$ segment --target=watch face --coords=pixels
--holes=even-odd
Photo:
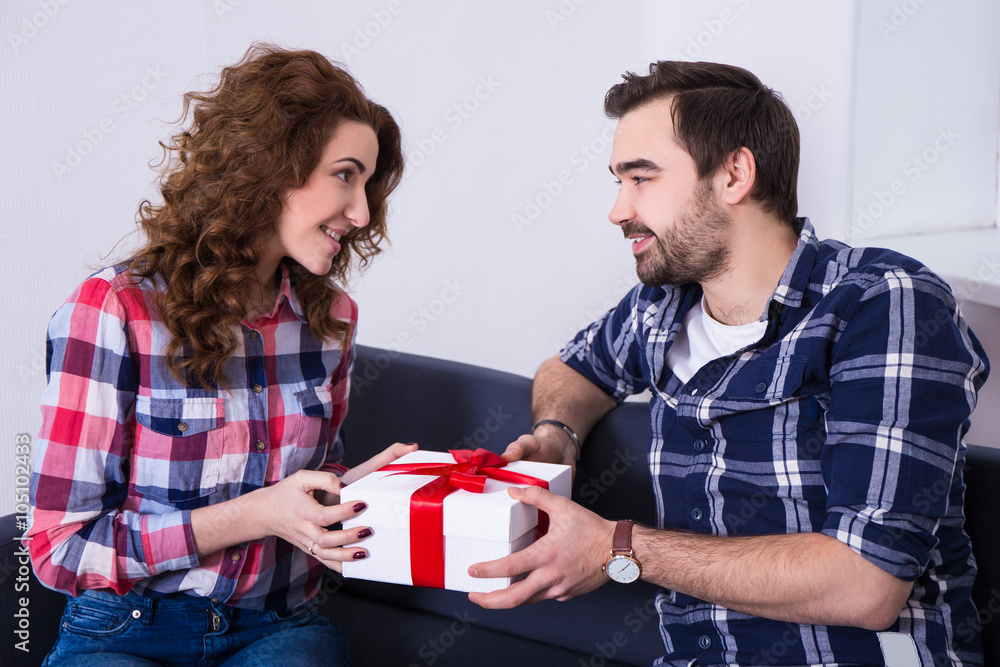
[[[642,572],[638,562],[633,559],[626,556],[614,556],[608,562],[605,567],[607,575],[614,581],[621,583],[630,583],[636,581]]]

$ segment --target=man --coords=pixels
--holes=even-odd
[[[640,285],[539,369],[533,388],[533,431],[510,445],[504,456],[575,464],[581,441],[601,417],[632,393],[652,392],[649,458],[658,513],[656,528],[608,521],[571,502],[536,488],[510,494],[549,513],[549,534],[522,552],[470,568],[475,576],[529,575],[505,590],[469,597],[486,608],[500,608],[552,598],[563,600],[591,591],[611,578],[625,583],[639,576],[664,588],[657,599],[667,665],[804,664],[982,665],[970,593],[976,568],[963,527],[963,436],[989,366],[982,348],[964,321],[946,284],[916,261],[887,250],[851,248],[834,241],[819,242],[808,219],[797,217],[798,129],[781,98],[744,69],[711,63],[658,62],[646,77],[628,73],[606,96],[606,113],[617,119],[610,167],[621,186],[609,217],[632,242]]]

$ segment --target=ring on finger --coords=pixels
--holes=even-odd
[[[310,541],[308,549],[309,553],[314,556],[316,555],[315,550],[314,550],[316,545],[314,541]]]

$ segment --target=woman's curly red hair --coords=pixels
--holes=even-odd
[[[349,325],[331,317],[331,306],[339,291],[333,281],[343,286],[355,260],[361,269],[377,254],[386,235],[387,198],[398,184],[404,168],[399,127],[386,109],[368,99],[353,78],[317,52],[255,44],[236,65],[223,69],[218,85],[206,92],[186,92],[180,122],[190,118],[190,126],[163,144],[166,162],[160,184],[163,204],[142,201],[136,218],[147,240],[130,264],[133,275],[143,278],[161,277],[166,289],[157,295],[162,320],[172,336],[165,350],[170,368],[179,378],[206,386],[226,383],[221,369],[238,348],[238,326],[260,289],[255,273],[264,246],[282,209],[283,194],[303,186],[320,159],[324,147],[342,121],[359,121],[376,132],[379,153],[374,173],[365,186],[371,218],[368,226],[354,229],[341,240],[342,249],[327,275],[313,275],[292,259],[285,259],[312,332],[321,339],[347,341]]]

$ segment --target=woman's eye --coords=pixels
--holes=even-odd
[[[335,173],[334,176],[341,179],[348,183],[350,183],[356,172],[354,169],[348,169]]]

